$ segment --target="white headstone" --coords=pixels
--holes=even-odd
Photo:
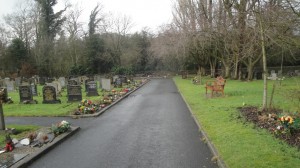
[[[111,90],[111,80],[110,79],[106,79],[102,78],[101,83],[102,89],[110,91],[108,90]]]
[[[61,77],[57,80],[60,82],[61,86],[61,87],[65,87],[66,86],[66,82],[65,77]]]

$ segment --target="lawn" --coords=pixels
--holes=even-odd
[[[67,100],[67,90],[65,89],[61,92],[61,96],[60,96],[56,98],[61,100],[61,104],[43,104],[42,88],[43,86],[38,85],[37,88],[38,92],[38,96],[34,96],[33,99],[38,101],[38,104],[24,104],[20,103],[20,99],[18,91],[8,93],[8,97],[11,97],[14,102],[13,104],[3,104],[4,117],[5,116],[32,116],[36,117],[41,116],[52,116],[50,117],[59,116],[67,116],[76,111],[80,102],[76,102],[68,103]],[[98,90],[99,96],[94,96],[88,97],[87,98],[86,93],[84,88],[82,84],[81,89],[82,87],[82,99],[87,99],[93,101],[91,102],[99,103],[103,97],[103,93],[105,95],[109,93],[107,92],[102,92],[99,88]],[[123,89],[121,88],[115,88],[115,90],[119,91]],[[132,85],[124,85],[124,87],[128,87]]]
[[[241,118],[237,109],[239,107],[251,105],[260,107],[262,103],[263,89],[263,80],[258,80],[250,82],[245,82],[237,80],[227,80],[225,88],[225,97],[206,98],[204,85],[193,85],[190,79],[182,79],[179,77],[175,77],[174,80],[179,90],[191,108],[193,113],[212,143],[218,151],[220,156],[224,161],[227,166],[232,168],[247,167],[299,167],[300,163],[300,152],[294,147],[289,146],[284,142],[275,138],[272,134],[262,129],[254,127],[254,125],[246,122]],[[300,78],[289,78],[282,81],[280,86],[278,81],[272,81],[268,81],[268,88],[269,98],[272,89],[273,83],[277,83],[273,100],[273,105],[277,108],[283,109],[283,112],[299,112],[299,101],[288,95],[293,93],[291,89],[300,90]],[[205,82],[209,78],[203,78]]]
[[[67,101],[67,92],[66,88],[61,94],[61,96],[57,97],[57,98],[61,100],[62,104],[43,104],[42,88],[43,86],[38,85],[38,90],[39,96],[34,96],[33,99],[38,101],[38,104],[22,104],[20,103],[20,99],[18,91],[8,93],[8,96],[11,97],[14,102],[13,104],[3,104],[3,109],[5,117],[6,116],[66,116],[75,111],[76,111],[79,102],[75,102],[69,103]],[[96,102],[101,100],[102,96],[102,92],[98,89],[99,96],[87,97],[86,94],[84,87],[82,85],[82,98],[84,99],[88,99]]]

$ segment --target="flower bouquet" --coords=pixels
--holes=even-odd
[[[53,124],[51,128],[52,131],[56,136],[68,131],[70,128],[70,123],[64,120],[56,124]]]

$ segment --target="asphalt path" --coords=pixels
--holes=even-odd
[[[135,92],[108,110],[103,114],[96,118],[71,119],[69,118],[33,118],[29,117],[21,118],[6,118],[6,123],[33,124],[48,126],[54,123],[65,119],[74,125],[82,127],[80,131],[31,164],[29,167],[38,168],[51,168],[55,167],[74,168],[132,168],[186,168],[217,167],[217,164],[211,161],[212,155],[206,144],[201,141],[201,135],[185,103],[178,92],[174,82],[170,79],[156,79],[151,81]]]

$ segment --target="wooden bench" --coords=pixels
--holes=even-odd
[[[218,77],[214,80],[207,81],[205,86],[206,90],[206,94],[207,96],[207,91],[210,90],[211,90],[211,97],[213,96],[214,92],[216,93],[220,92],[224,97],[224,89],[226,81],[225,79],[224,79],[220,76]]]

